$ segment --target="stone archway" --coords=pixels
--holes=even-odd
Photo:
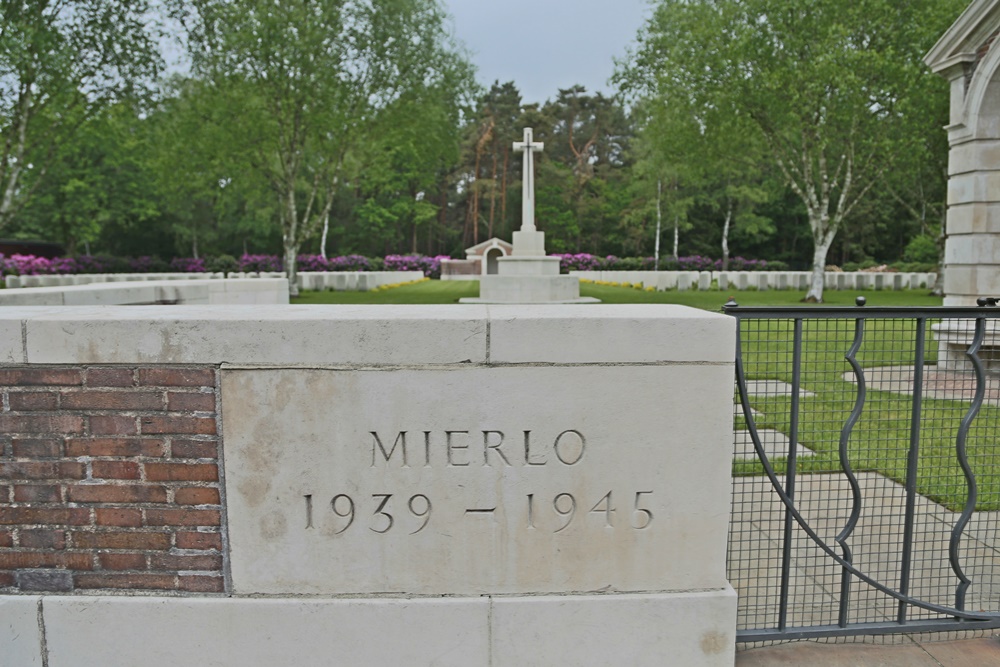
[[[488,275],[497,275],[499,271],[498,270],[499,258],[505,255],[503,249],[499,247],[495,247],[488,249],[484,256],[485,262],[485,269],[484,273]]]
[[[996,40],[1000,25],[1000,0],[975,0],[924,59],[931,68],[950,82],[950,123],[947,128],[950,146],[945,255],[943,263],[945,306],[974,306],[978,297],[1000,295],[1000,43]]]

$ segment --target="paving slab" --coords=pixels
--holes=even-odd
[[[793,391],[793,387],[790,383],[778,380],[748,380],[746,383],[748,395],[792,396]],[[799,393],[800,397],[812,397],[816,394],[801,387],[800,386]]]
[[[810,667],[942,667],[941,663],[929,654],[920,646],[912,643],[908,644],[887,646],[856,644],[819,644],[811,642],[800,642],[752,649],[737,652],[735,667],[775,667],[779,666]]]
[[[980,639],[944,642],[920,642],[923,649],[945,667],[983,667],[1000,665],[1000,640],[996,637]]]
[[[775,667],[783,665],[827,667],[988,667],[1000,665],[1000,642],[995,638],[988,638],[941,642],[916,642],[909,638],[901,636],[893,639],[901,643],[889,645],[800,642],[737,651],[736,667]]]
[[[790,440],[786,435],[777,430],[759,429],[757,432],[768,458],[772,460],[779,457],[785,457],[789,456]],[[734,441],[735,447],[734,458],[738,460],[753,460],[757,457],[755,447],[749,431],[736,431]],[[797,457],[814,456],[813,451],[799,444],[797,448]]]

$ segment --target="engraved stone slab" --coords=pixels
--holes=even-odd
[[[354,369],[224,369],[222,390],[227,494],[233,589],[238,594],[479,594],[661,591],[724,588],[732,428],[731,366],[725,363],[636,366],[544,366]]]

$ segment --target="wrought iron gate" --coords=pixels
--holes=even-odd
[[[728,303],[724,311],[738,319],[733,508],[729,548],[729,577],[740,596],[738,641],[745,642],[859,635],[1000,628],[1000,354],[1000,310],[984,300],[981,308],[869,308],[859,299],[857,308],[747,308]]]

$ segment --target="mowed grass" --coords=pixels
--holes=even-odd
[[[686,305],[707,310],[718,311],[730,296],[734,296],[741,306],[801,306],[806,292],[794,291],[763,291],[727,292],[717,290],[648,292],[639,289],[582,283],[581,296],[595,297],[608,304],[638,304],[645,303]],[[376,292],[305,292],[291,302],[298,304],[441,304],[458,303],[460,298],[479,296],[478,281],[445,281],[433,280]],[[826,305],[853,305],[857,296],[865,296],[869,305],[914,306],[941,306],[941,297],[930,296],[925,290],[895,292],[875,291],[825,292]]]
[[[840,471],[839,442],[842,430],[856,402],[856,385],[849,380],[851,368],[844,357],[854,339],[854,320],[805,320],[803,328],[802,387],[816,395],[800,399],[799,442],[815,454],[798,458],[797,469],[802,473],[836,473]],[[849,436],[848,459],[855,472],[878,472],[902,484],[906,479],[912,416],[912,398],[906,394],[868,390],[863,415]],[[919,423],[920,427],[917,488],[921,494],[958,512],[966,501],[967,486],[955,452],[959,425],[969,409],[968,402],[924,398]],[[742,306],[803,306],[804,291],[682,291],[648,292],[639,289],[583,283],[580,294],[600,298],[603,304],[678,304],[718,312],[731,295]],[[292,302],[303,304],[456,304],[461,298],[478,296],[478,283],[471,281],[432,281],[375,292],[307,292]],[[749,379],[777,379],[791,382],[792,322],[788,320],[747,321],[743,322],[743,354]],[[985,405],[971,428],[968,443],[969,459],[979,485],[978,510],[1000,510],[1000,445],[996,434],[1000,431],[1000,409]],[[909,320],[869,320],[858,360],[864,368],[914,365],[915,325]],[[902,291],[827,291],[824,305],[853,306],[857,296],[864,296],[869,306],[939,307],[943,301],[924,290]],[[791,399],[785,395],[751,396],[752,406],[761,413],[756,426],[776,429],[786,434],[791,432]],[[762,475],[762,466],[756,461],[733,461],[734,475]],[[928,330],[925,363],[935,364],[937,351],[933,333]],[[785,474],[787,459],[779,456],[772,461],[779,473]],[[737,428],[746,427],[742,419],[737,419]]]

